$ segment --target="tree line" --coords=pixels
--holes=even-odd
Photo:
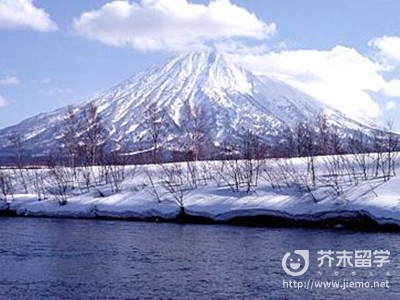
[[[159,202],[172,198],[184,214],[186,192],[211,184],[228,187],[232,193],[243,192],[250,193],[256,191],[260,181],[267,182],[273,190],[279,192],[293,188],[309,196],[313,201],[319,202],[315,192],[318,188],[326,188],[336,197],[343,196],[346,186],[356,186],[363,182],[379,179],[386,181],[396,175],[396,164],[398,156],[399,137],[394,131],[392,121],[387,122],[385,130],[372,129],[368,132],[354,131],[347,135],[329,121],[328,117],[322,113],[316,116],[313,121],[298,122],[276,142],[271,143],[248,130],[244,130],[236,144],[225,147],[222,152],[215,155],[216,160],[204,160],[204,153],[210,143],[207,139],[205,111],[200,108],[188,106],[185,112],[187,122],[184,129],[186,136],[183,154],[171,164],[163,164],[162,154],[164,139],[168,132],[167,115],[154,104],[144,111],[144,125],[147,127],[151,149],[146,162],[155,164],[156,170],[147,169],[145,187]],[[131,166],[128,173],[126,166],[131,163],[121,142],[107,140],[107,129],[102,121],[98,108],[94,103],[90,103],[82,109],[68,107],[60,133],[58,152],[47,158],[45,165],[25,161],[24,142],[21,136],[15,134],[8,137],[15,153],[15,162],[14,168],[0,169],[0,198],[7,202],[13,199],[16,189],[35,193],[39,201],[51,196],[61,205],[66,205],[69,196],[82,194],[95,189],[100,198],[121,191],[123,182],[127,177],[134,178],[136,168]],[[305,161],[304,168],[297,166],[296,159]]]

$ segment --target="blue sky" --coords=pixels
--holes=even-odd
[[[198,49],[211,45],[226,53],[231,60],[242,65],[256,73],[276,77],[350,114],[363,114],[379,120],[400,115],[400,28],[398,24],[400,1],[392,0],[332,1],[302,0],[235,0],[197,1],[175,0],[111,1],[101,0],[82,1],[50,0],[0,0],[0,128],[12,125],[30,116],[66,105],[84,101],[92,96],[113,86],[152,64],[161,62],[171,55],[190,49]],[[396,129],[400,130],[400,116],[396,121]]]

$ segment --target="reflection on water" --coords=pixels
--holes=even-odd
[[[389,299],[400,297],[400,268],[398,256],[399,235],[387,233],[363,233],[328,230],[251,228],[219,225],[184,225],[115,221],[102,221],[53,219],[0,218],[0,299],[39,299],[54,298],[80,299],[84,298],[115,299],[293,299],[370,298],[383,296]],[[367,289],[301,291],[282,288],[282,280],[292,279],[282,271],[281,260],[285,253],[296,249],[308,249],[312,254],[321,249],[328,250],[386,249],[391,251],[391,264],[383,270],[377,270],[372,277],[364,270],[352,278],[349,270],[334,269],[341,272],[338,276],[356,280],[389,280],[391,289],[365,290]],[[317,268],[317,261],[311,261],[309,271],[304,275],[304,279],[334,279],[333,270]],[[392,272],[388,278],[386,271]]]

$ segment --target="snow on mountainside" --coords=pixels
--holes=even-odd
[[[90,100],[97,106],[103,123],[107,131],[107,139],[119,143],[126,149],[136,151],[150,148],[150,135],[145,120],[145,111],[153,103],[166,114],[165,131],[162,137],[162,144],[166,147],[178,149],[184,144],[187,137],[187,125],[190,121],[188,111],[201,110],[201,123],[208,140],[215,146],[232,144],[247,130],[266,139],[277,140],[291,127],[300,121],[312,120],[320,112],[324,111],[329,117],[331,122],[338,126],[342,132],[351,132],[358,129],[369,129],[360,123],[348,118],[339,112],[324,105],[315,99],[275,79],[259,77],[240,67],[227,62],[222,54],[211,51],[204,51],[181,55],[173,58],[161,66],[154,66],[137,74],[125,82]],[[18,134],[24,141],[25,146],[31,153],[42,154],[54,151],[58,148],[65,115],[68,108],[62,108],[52,112],[40,114],[11,127],[0,130],[0,143],[3,147],[3,152],[10,144],[8,137],[12,134]],[[77,111],[83,111],[86,103],[76,106]]]

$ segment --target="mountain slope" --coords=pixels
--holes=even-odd
[[[329,116],[331,121],[345,132],[368,128],[282,82],[269,78],[256,76],[241,67],[228,63],[222,55],[211,51],[191,53],[175,57],[160,66],[154,66],[137,74],[125,82],[90,100],[97,106],[103,124],[107,132],[106,137],[110,144],[118,144],[127,151],[142,151],[151,148],[149,128],[146,118],[146,111],[152,104],[165,115],[163,130],[161,140],[164,148],[179,150],[187,143],[188,133],[196,120],[210,145],[217,148],[238,143],[245,132],[249,131],[267,140],[277,142],[295,123],[313,120],[318,113],[324,112]],[[3,152],[11,146],[8,137],[13,134],[20,135],[26,148],[33,154],[43,154],[56,151],[59,146],[67,108],[62,108],[53,112],[40,114],[11,127],[0,130],[0,143],[3,147]],[[86,104],[76,105],[75,109],[81,116]]]

